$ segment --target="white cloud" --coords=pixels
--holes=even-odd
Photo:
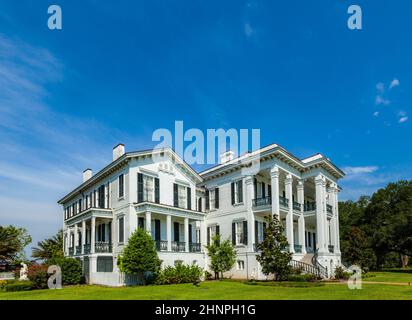
[[[394,78],[390,84],[390,87],[388,88],[392,89],[400,85],[400,81],[399,80],[395,78],[395,80]]]
[[[377,82],[376,88],[378,92],[383,93],[384,93],[385,89],[385,87],[384,83],[380,82],[378,84]]]
[[[376,117],[378,117],[379,116],[379,112],[377,111],[372,114]]]
[[[380,168],[377,166],[361,166],[355,167],[347,166],[349,167],[344,167],[342,170],[348,175],[356,175],[360,174],[371,173],[375,172]]]
[[[386,99],[381,96],[382,95],[377,95],[375,99],[375,104],[378,105],[388,105],[392,102],[388,99]]]
[[[401,117],[399,120],[399,123],[403,123],[408,121],[408,117],[406,115],[405,117]]]

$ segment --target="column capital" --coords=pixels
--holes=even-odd
[[[293,178],[291,174],[289,173],[286,175],[285,184],[291,184],[293,182]]]
[[[270,171],[270,173],[271,177],[276,178],[274,177],[278,178],[279,176],[279,167],[276,165],[272,167]]]
[[[325,178],[322,174],[318,174],[315,178],[315,184],[318,185],[320,184],[325,185],[326,183]]]
[[[254,176],[252,175],[248,175],[246,176],[245,177],[245,184],[252,184],[253,182]]]
[[[304,180],[300,179],[299,179],[297,183],[297,189],[299,190],[304,188]]]

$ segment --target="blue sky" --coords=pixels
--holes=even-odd
[[[301,158],[321,151],[349,174],[341,183],[343,190],[340,199],[354,199],[363,194],[369,194],[391,181],[411,178],[411,129],[412,79],[411,4],[405,1],[356,1],[363,8],[363,31],[352,31],[347,28],[347,9],[353,2],[340,0],[296,1],[172,1],[127,1],[57,0],[63,11],[63,31],[51,31],[47,27],[49,1],[3,0],[0,7],[0,223],[27,227],[35,242],[54,233],[62,225],[62,212],[55,201],[80,182],[82,169],[90,167],[97,171],[111,160],[111,148],[119,142],[125,143],[128,151],[152,147],[151,133],[158,128],[174,128],[174,120],[183,120],[186,128],[261,129],[261,144],[278,143]]]

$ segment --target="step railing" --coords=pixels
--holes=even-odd
[[[327,267],[325,267],[319,263],[317,259],[318,255],[318,249],[317,249],[313,251],[315,252],[314,253],[312,257],[312,262],[313,266],[314,266],[318,269],[319,273],[319,275],[323,278],[328,278],[328,272]]]
[[[293,268],[302,270],[303,272],[315,275],[317,278],[321,278],[321,273],[320,275],[319,269],[314,266],[310,264],[299,261],[293,260],[291,260],[289,264],[293,267]]]

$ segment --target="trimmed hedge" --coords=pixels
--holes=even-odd
[[[194,283],[199,282],[204,274],[204,270],[196,265],[185,265],[180,263],[173,267],[169,266],[160,271],[157,275],[155,282],[155,284],[161,285],[166,284]]]
[[[287,281],[294,282],[313,282],[317,281],[317,277],[315,275],[311,274],[292,274],[287,277]]]
[[[8,292],[27,291],[32,290],[32,283],[29,281],[17,281],[5,285],[3,286],[3,290],[7,292]]]

